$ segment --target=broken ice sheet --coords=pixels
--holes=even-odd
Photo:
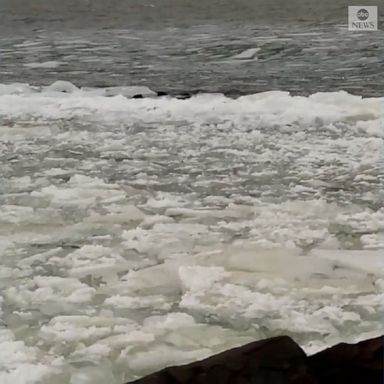
[[[0,87],[0,156],[3,161],[0,212],[0,352],[0,382],[9,384],[121,383],[169,364],[177,364],[201,358],[222,350],[276,334],[289,334],[311,353],[336,342],[383,333],[383,282],[381,255],[383,251],[383,171],[382,98],[365,99],[342,92],[316,94],[309,97],[294,97],[285,92],[274,91],[232,99],[216,94],[198,95],[187,100],[167,98],[129,99],[117,94],[106,97],[97,92],[60,83],[50,92],[19,85]]]

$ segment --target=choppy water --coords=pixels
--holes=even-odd
[[[197,2],[164,0],[155,2],[123,1],[40,1],[31,3],[20,1],[2,1],[0,17],[1,47],[0,82],[24,82],[46,84],[60,78],[85,86],[101,86],[142,84],[157,90],[172,92],[192,92],[200,90],[211,92],[223,92],[230,95],[245,94],[274,89],[303,94],[344,89],[352,93],[367,96],[379,96],[384,88],[384,81],[381,74],[384,70],[384,35],[382,30],[369,33],[353,33],[346,30],[348,1],[316,2],[277,2],[243,1],[233,4],[228,1]],[[231,57],[247,49],[260,47],[257,60],[231,61]],[[28,65],[35,63],[57,62],[53,68],[38,68]]]

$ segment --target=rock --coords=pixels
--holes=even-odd
[[[316,379],[318,384],[342,384],[346,383],[350,384],[357,383],[366,384],[384,383],[384,354],[383,350],[384,344],[384,336],[368,340],[355,344],[350,344],[342,343],[320,352],[308,358],[309,370]]]
[[[107,97],[111,97],[120,95],[125,97],[128,98],[137,98],[152,97],[157,96],[156,92],[152,91],[152,90],[145,86],[119,86],[115,87],[108,87],[104,89],[104,95]]]
[[[191,98],[192,96],[191,94],[186,92],[182,92],[182,93],[176,95],[176,98],[179,99],[183,100]]]
[[[286,336],[282,336],[251,343],[242,347],[229,350],[201,361],[182,366],[171,367],[132,382],[138,384],[218,384],[268,384],[289,384],[315,384],[308,375],[306,364],[307,357],[301,348],[290,338]]]
[[[201,361],[181,366],[169,367],[130,383],[133,384],[289,384],[382,384],[384,377],[384,358],[383,354],[384,336],[354,344],[348,344],[342,343],[311,356],[307,357],[302,349],[288,336],[282,336],[251,343],[244,346],[226,351]]]

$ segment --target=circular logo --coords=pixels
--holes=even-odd
[[[357,13],[357,18],[362,21],[364,21],[368,19],[369,17],[369,12],[365,9],[361,8],[363,9],[360,9]]]

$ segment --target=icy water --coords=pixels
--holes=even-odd
[[[345,2],[299,2],[293,9],[276,2],[272,8],[265,3],[241,1],[238,8],[220,0],[204,7],[195,2],[148,1],[111,1],[108,12],[105,1],[46,1],[2,0],[0,10],[0,264],[0,382],[4,384],[119,384],[171,364],[188,362],[260,338],[288,333],[310,353],[340,341],[354,341],[383,333],[384,299],[384,162],[383,33],[353,33],[346,31]],[[173,93],[206,91],[184,101],[171,97],[125,98],[138,92],[129,85],[140,85]],[[77,85],[64,83],[43,87],[61,78]]]

